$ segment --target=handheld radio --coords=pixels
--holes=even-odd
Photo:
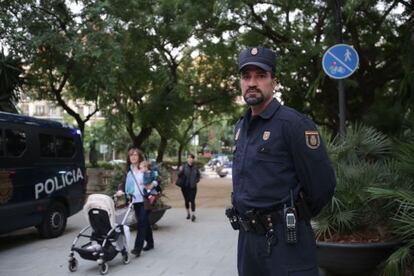
[[[293,244],[297,243],[297,231],[296,227],[297,223],[297,218],[296,211],[294,206],[293,197],[293,193],[291,189],[290,193],[291,199],[291,205],[290,207],[284,206],[284,222],[285,226],[286,242],[289,244]]]

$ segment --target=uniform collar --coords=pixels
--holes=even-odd
[[[268,119],[272,117],[280,107],[281,105],[277,99],[273,98],[273,99],[268,105],[263,112],[261,112],[258,116],[262,118],[263,119]],[[251,118],[251,110],[249,107],[243,117],[250,118]]]

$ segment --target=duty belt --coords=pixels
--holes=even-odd
[[[282,217],[280,212],[276,211],[268,213],[262,213],[259,211],[253,209],[246,212],[245,216],[237,216],[241,227],[244,231],[249,232],[255,233],[260,235],[264,235],[271,229],[273,229],[276,224],[282,222]]]
[[[233,207],[226,209],[226,215],[229,219],[232,226],[235,231],[241,229],[247,232],[255,233],[260,235],[264,235],[278,223],[282,223],[283,219],[283,209],[271,210],[252,209],[248,211],[243,215],[242,215]],[[295,206],[298,216],[298,218],[309,222],[310,218],[309,213],[305,207],[305,205],[301,203],[296,203]]]

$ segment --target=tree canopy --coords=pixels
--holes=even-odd
[[[275,49],[278,55],[277,68],[278,91],[284,104],[291,106],[311,116],[316,122],[335,134],[339,128],[337,82],[323,74],[321,62],[324,51],[337,42],[340,34],[344,42],[354,46],[360,57],[360,68],[345,81],[347,117],[348,122],[362,121],[390,134],[399,135],[412,126],[414,85],[414,58],[412,49],[414,45],[413,2],[399,0],[339,1],[301,0],[285,1],[217,0],[199,1],[182,0],[138,1],[115,0],[53,1],[19,0],[0,2],[0,41],[8,48],[10,56],[23,63],[26,90],[33,98],[53,100],[75,119],[82,132],[86,123],[98,110],[106,116],[109,129],[128,134],[132,143],[139,147],[155,133],[159,136],[158,154],[161,160],[166,147],[174,141],[183,149],[200,130],[223,118],[235,121],[243,109],[234,100],[239,93],[237,65],[237,54],[243,47],[261,45]],[[78,113],[67,104],[70,100],[92,103],[94,107],[90,114],[84,115]],[[343,29],[339,35],[336,18],[342,18]]]

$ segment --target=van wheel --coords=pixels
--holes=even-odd
[[[54,238],[60,236],[64,231],[66,227],[67,220],[66,209],[63,204],[58,202],[54,202],[50,206],[45,215],[42,222],[38,227],[39,234],[43,238]]]

